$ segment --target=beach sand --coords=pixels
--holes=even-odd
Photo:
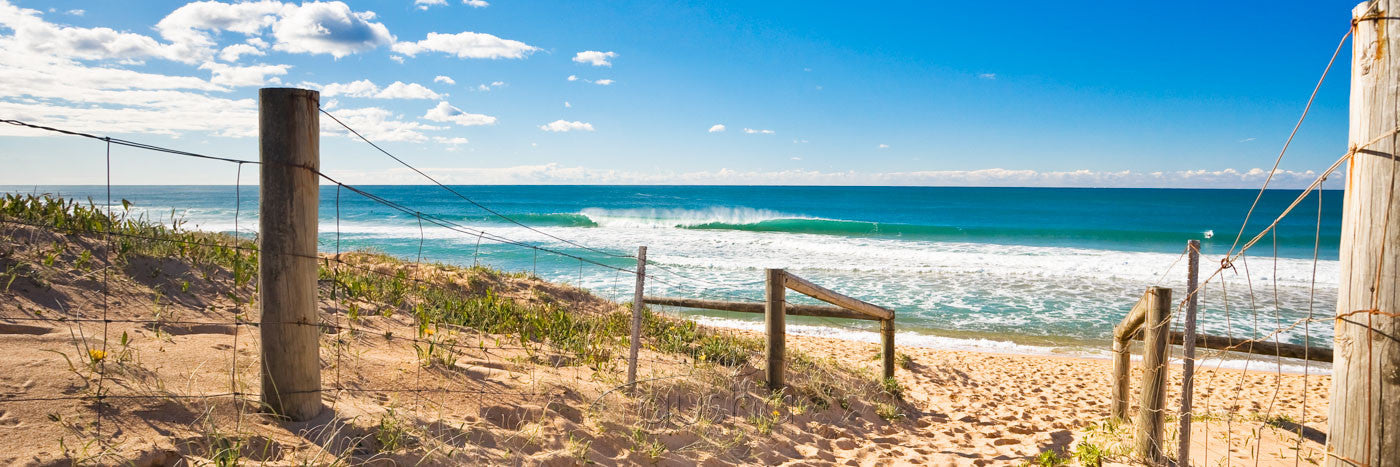
[[[259,334],[254,326],[232,324],[234,314],[251,321],[256,309],[228,298],[248,291],[231,286],[229,270],[196,268],[177,260],[132,259],[104,281],[100,263],[70,269],[83,249],[101,252],[99,241],[7,227],[13,249],[5,261],[31,260],[59,238],[72,244],[44,274],[18,278],[0,298],[0,457],[6,466],[79,463],[155,465],[237,459],[246,464],[503,465],[651,464],[886,465],[1017,465],[1051,450],[1066,458],[1091,446],[1103,452],[1105,464],[1130,463],[1131,424],[1107,424],[1111,364],[1108,360],[996,354],[899,347],[907,362],[896,371],[898,389],[879,384],[875,343],[790,335],[789,390],[775,397],[763,388],[762,356],[733,367],[648,348],[641,352],[639,386],[631,392],[625,388],[625,350],[598,364],[580,364],[561,353],[508,336],[447,327],[425,337],[405,312],[383,317],[374,304],[321,299],[325,322],[341,326],[323,335],[321,352],[324,413],[309,422],[282,422],[257,410]],[[1198,375],[1192,458],[1195,465],[1316,463],[1323,460],[1320,434],[1324,434],[1329,377],[1205,368]],[[412,265],[367,263],[367,267],[423,275],[472,290],[484,285],[520,303],[555,303],[577,312],[616,313],[621,306],[567,286],[473,269],[421,269]],[[1175,389],[1169,392],[1168,451],[1175,453]],[[1169,388],[1179,388],[1180,369],[1173,367]],[[96,364],[90,350],[101,350],[105,335],[105,352]],[[750,333],[720,330],[741,337]]]

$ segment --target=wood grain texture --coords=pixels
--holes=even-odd
[[[321,331],[317,307],[317,249],[319,186],[319,92],[299,89],[265,88],[259,92],[260,169],[258,305],[261,323],[261,401],[272,412],[299,421],[316,417],[322,410],[319,347]]]
[[[1399,124],[1396,107],[1400,105],[1400,24],[1400,0],[1381,0],[1359,4],[1353,11],[1352,61],[1349,145],[1354,153],[1347,167],[1340,246],[1340,272],[1334,345],[1333,382],[1329,407],[1329,441],[1334,455],[1328,457],[1328,465],[1400,466],[1400,314],[1400,290],[1395,281],[1400,272],[1400,205],[1397,201],[1397,138],[1393,132]]]
[[[1139,402],[1139,410],[1135,421],[1136,433],[1134,438],[1135,454],[1149,465],[1157,465],[1162,463],[1166,392],[1168,333],[1171,323],[1171,289],[1162,287],[1150,287],[1146,293],[1147,303],[1145,317],[1142,387]]]
[[[642,321],[642,316],[644,305],[645,279],[646,254],[647,246],[640,246],[638,250],[633,306],[631,324],[627,381],[629,385],[636,385],[637,363],[640,348]]]
[[[765,306],[767,377],[768,389],[774,391],[783,389],[785,385],[784,375],[785,341],[785,296],[786,292],[785,281],[786,272],[782,269],[766,269],[766,301]]]
[[[884,308],[841,294],[817,285],[799,277],[789,274],[785,274],[785,282],[786,287],[798,292],[840,307],[865,314],[873,318],[882,320],[894,318],[894,312]]]

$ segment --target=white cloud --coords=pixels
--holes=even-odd
[[[444,83],[450,85],[456,85],[455,80],[447,76],[439,75],[434,78],[434,83]]]
[[[340,96],[362,98],[391,99],[439,99],[443,96],[422,85],[415,83],[405,83],[397,81],[381,89],[370,80],[364,79],[346,83],[333,83],[323,86],[320,93],[325,97]]]
[[[573,62],[590,64],[594,66],[612,66],[610,59],[617,57],[617,53],[610,51],[606,52],[596,51],[583,51],[578,53],[572,58]]]
[[[594,131],[594,127],[589,123],[578,121],[567,121],[560,119],[540,126],[541,130],[552,132],[587,131]]]
[[[427,111],[422,118],[433,121],[442,122],[448,122],[463,126],[471,126],[492,125],[496,123],[497,117],[480,114],[467,113],[458,108],[452,106],[446,102],[440,102],[437,106]]]
[[[477,8],[481,8],[489,6],[488,2],[484,0],[463,0],[463,4]]]
[[[564,107],[567,108],[571,108],[572,106],[570,102],[569,101],[565,101],[564,103]]]
[[[210,81],[215,84],[233,87],[260,86],[271,83],[276,84],[282,82],[276,76],[286,75],[290,65],[267,65],[239,66],[223,64],[215,62],[206,62],[198,68],[212,71],[212,74]]]
[[[66,11],[66,14],[74,16],[84,16],[85,14],[85,10],[81,9],[71,9]]]
[[[414,121],[405,121],[389,110],[377,107],[368,107],[355,109],[342,109],[334,112],[334,116],[372,141],[399,142],[422,142],[428,139],[423,131],[435,131],[447,129],[444,127],[429,125]],[[353,137],[332,119],[321,119],[322,133],[327,134]]]
[[[789,158],[791,159],[789,160],[800,161],[803,159],[800,157],[794,156]]]
[[[1254,137],[1247,137],[1249,138],[1244,138],[1237,141],[1241,143],[1248,142],[1256,140],[1256,138]]]
[[[156,23],[155,29],[163,39],[171,42],[171,59],[188,63],[211,60],[214,54],[216,42],[211,32],[231,31],[254,37],[277,22],[284,6],[281,2],[265,0],[256,2],[224,3],[213,1],[193,2],[179,7]]]
[[[241,55],[264,56],[265,52],[252,45],[243,43],[233,44],[222,49],[219,53],[218,58],[227,62],[237,62]]]
[[[602,80],[597,80],[592,83],[599,85],[606,86],[610,85],[614,83],[614,80],[610,79],[600,79]]]
[[[869,172],[845,171],[829,172],[805,170],[751,171],[728,169],[695,172],[637,171],[562,166],[556,163],[495,168],[427,168],[423,170],[444,183],[457,184],[574,184],[597,185],[631,184],[644,185],[745,185],[920,186],[1020,186],[1043,187],[1128,187],[1257,188],[1269,171],[1262,169],[1239,171],[1233,169],[1144,173],[1127,171],[1100,172],[1087,170],[1051,171],[992,169],[961,171]],[[347,183],[370,183],[421,184],[421,177],[405,167],[373,172],[333,171],[330,175]],[[1312,171],[1285,171],[1276,174],[1274,182],[1280,188],[1303,188],[1318,175]],[[1330,186],[1340,186],[1342,177],[1331,177]]]
[[[579,80],[579,78],[575,75],[569,75],[567,78],[568,82],[569,80],[570,82]]]
[[[768,129],[758,129],[744,128],[743,131],[747,134],[775,134],[775,131]]]
[[[489,34],[470,32],[463,32],[455,34],[445,34],[429,32],[424,40],[413,42],[398,42],[393,44],[392,51],[413,57],[425,51],[432,51],[455,55],[459,58],[522,59],[539,49],[519,41],[505,39]]]
[[[332,83],[324,86],[320,92],[322,97],[342,96],[366,98],[371,97],[379,91],[379,87],[369,80],[363,79],[347,83]]]
[[[375,98],[386,99],[438,99],[443,96],[417,83],[404,83],[399,81],[395,81],[374,96]]]
[[[488,84],[479,84],[476,88],[477,91],[489,91],[494,88],[505,86],[506,83],[502,81],[495,81]]]
[[[978,78],[986,80],[993,80],[997,79],[997,75],[994,73],[980,73],[982,74],[978,74]]]
[[[431,6],[442,6],[447,4],[447,0],[415,0],[414,4],[418,9],[423,10],[427,10]]]
[[[145,35],[117,31],[106,27],[86,28],[54,25],[43,20],[37,10],[21,8],[0,0],[0,25],[13,31],[13,35],[6,38],[0,46],[39,53],[57,57],[90,60],[108,59],[123,60],[135,60],[152,57],[172,57],[168,47]]]
[[[273,49],[293,53],[328,54],[338,58],[354,53],[369,50],[394,42],[394,38],[383,24],[371,21],[377,16],[372,12],[354,12],[346,4],[339,2],[305,3],[299,6],[287,4],[280,11],[281,17],[272,27],[273,34],[277,41]]]
[[[722,124],[716,124],[709,128],[708,132],[713,133],[719,132],[723,132],[726,130],[726,126]]]
[[[880,149],[888,149],[890,146],[887,144],[886,144],[880,143],[882,144],[878,144],[877,148]]]

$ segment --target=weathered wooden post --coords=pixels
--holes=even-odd
[[[893,319],[880,319],[881,329],[882,355],[882,361],[883,379],[894,378],[895,362],[895,349],[894,340],[895,328]]]
[[[1144,339],[1142,387],[1139,402],[1139,410],[1136,419],[1135,453],[1150,465],[1162,464],[1162,450],[1164,426],[1164,412],[1167,369],[1167,353],[1169,338],[1171,299],[1171,289],[1162,287],[1150,287],[1147,292],[1145,320],[1143,324]]]
[[[766,286],[765,315],[767,339],[766,351],[768,388],[773,391],[784,389],[785,319],[785,300],[786,290],[784,269],[766,269]]]
[[[312,418],[322,411],[320,377],[319,340],[321,332],[317,308],[317,249],[319,182],[319,92],[310,90],[285,88],[264,88],[259,91],[260,205],[258,304],[261,315],[262,404],[272,412],[298,421]]]
[[[1114,356],[1113,364],[1110,415],[1112,419],[1121,422],[1127,420],[1126,416],[1130,389],[1130,342],[1133,335],[1139,331],[1145,318],[1145,306],[1150,297],[1146,292],[1132,308],[1122,322],[1114,327],[1112,348]]]
[[[1347,171],[1340,244],[1340,274],[1334,347],[1333,378],[1328,415],[1329,439],[1328,465],[1400,466],[1400,369],[1400,290],[1395,280],[1400,271],[1400,194],[1397,188],[1397,125],[1396,101],[1400,101],[1400,61],[1394,58],[1400,51],[1400,0],[1377,0],[1362,3],[1353,9],[1352,63],[1349,146],[1353,153]]]
[[[1189,240],[1187,245],[1188,265],[1185,312],[1183,335],[1183,377],[1181,401],[1179,413],[1179,436],[1177,466],[1190,466],[1190,447],[1191,413],[1194,385],[1194,371],[1196,343],[1196,330],[1198,295],[1200,245],[1199,240]]]
[[[636,382],[637,364],[641,339],[644,289],[645,285],[646,246],[640,246],[638,250],[636,272],[636,281],[633,304],[631,328],[631,338],[629,352],[628,375],[627,381],[629,386],[634,386]]]

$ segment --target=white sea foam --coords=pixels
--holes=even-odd
[[[809,218],[805,216],[787,214],[775,211],[742,207],[710,207],[703,209],[661,209],[655,208],[619,209],[586,208],[579,212],[601,227],[626,228],[667,228],[681,226],[691,226],[718,223],[729,224],[753,224],[768,220],[780,219]]]

